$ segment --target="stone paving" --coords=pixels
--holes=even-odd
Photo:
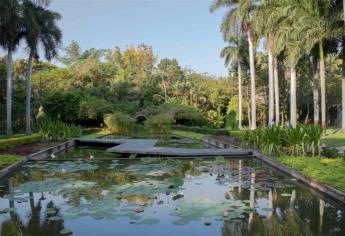
[[[252,150],[240,149],[231,149],[209,148],[204,149],[188,148],[157,147],[156,145],[158,141],[157,139],[76,139],[77,142],[87,144],[106,144],[110,146],[113,145],[115,146],[107,149],[108,152],[114,153],[131,154],[165,156],[188,157],[205,157],[216,156],[239,157],[249,157],[253,156]]]

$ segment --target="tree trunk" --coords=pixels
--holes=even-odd
[[[345,134],[345,38],[343,38],[343,56],[342,73],[342,132],[344,132]],[[343,0],[343,2],[344,20],[345,22],[345,0]]]
[[[241,131],[242,127],[242,83],[241,68],[241,64],[242,63],[238,62],[238,127]]]
[[[249,50],[250,64],[250,81],[251,87],[250,85],[251,91],[251,129],[255,130],[256,128],[256,99],[255,74],[255,68],[254,55],[254,51],[252,37],[251,33],[249,30],[248,35]]]
[[[13,82],[12,73],[12,62],[13,64],[12,57],[12,50],[10,49],[8,50],[7,61],[7,81],[6,100],[6,113],[7,125],[7,129],[6,133],[8,136],[12,136],[13,135],[12,124],[12,80]]]
[[[274,68],[274,86],[275,92],[274,90],[275,100],[275,119],[276,125],[279,125],[280,121],[280,114],[279,116],[280,110],[279,92],[279,85],[278,68],[278,61],[277,57],[275,57],[273,58]]]
[[[341,123],[342,132],[344,132],[345,134],[345,37],[343,40],[343,53],[342,70],[342,125]],[[344,7],[345,5],[345,0],[344,1]]]
[[[32,67],[32,59],[33,57],[31,52],[28,59],[28,65],[26,79],[26,134],[30,135],[31,133],[32,135],[31,120],[31,85]]]
[[[322,43],[323,42],[319,43],[320,62],[320,75],[321,93],[321,119],[322,127],[325,133],[326,127],[326,98],[325,71],[325,64],[323,47]]]
[[[274,83],[273,60],[273,55],[271,47],[269,45],[268,50],[268,58],[269,76],[269,114],[268,125],[271,126],[274,124]]]
[[[317,61],[316,57],[312,56],[311,55],[312,73],[312,81],[313,99],[314,118],[314,124],[319,124],[320,120],[319,121],[320,114],[319,95],[319,85],[318,80],[317,65]]]
[[[296,71],[295,66],[291,66],[290,71],[291,75],[290,88],[290,123],[293,128],[296,128],[297,126],[297,111],[296,92]]]
[[[164,95],[165,99],[165,103],[167,103],[167,91],[165,79],[164,78],[162,79],[163,83]]]

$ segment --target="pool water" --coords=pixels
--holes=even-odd
[[[95,150],[82,149],[79,154],[74,151],[63,155],[80,155],[81,160],[71,161],[62,159],[29,163],[0,185],[0,206],[1,236],[9,235],[53,236],[71,233],[82,236],[139,235],[153,236],[158,235],[184,235],[207,236],[220,235],[224,236],[241,235],[345,235],[345,223],[344,208],[325,198],[321,198],[307,188],[300,186],[292,179],[283,176],[253,159],[229,160],[219,157],[214,160],[205,161],[199,160],[181,160],[144,158],[140,160],[127,159],[87,160],[87,156]],[[109,155],[101,150],[97,150],[97,155]]]

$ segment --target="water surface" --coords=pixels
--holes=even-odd
[[[73,235],[89,236],[100,235],[104,236],[111,235],[202,235],[221,235],[225,236],[236,235],[345,235],[344,209],[327,199],[320,198],[307,188],[298,185],[295,181],[283,176],[255,160],[248,159],[225,160],[221,158],[209,161],[192,160],[155,159],[145,158],[141,160],[121,159],[120,155],[115,161],[103,150],[77,148],[64,154],[61,159],[27,164],[10,178],[3,182],[0,189],[0,220],[2,224],[2,235],[15,235],[48,236],[59,235],[62,229],[72,230]],[[9,230],[18,232],[9,234]],[[94,157],[91,161],[90,154]]]

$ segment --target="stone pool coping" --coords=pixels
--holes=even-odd
[[[47,148],[37,152],[31,154],[27,156],[23,157],[23,159],[12,164],[0,170],[0,179],[1,179],[9,175],[15,171],[20,168],[27,162],[33,160],[41,160],[46,159],[46,158],[51,156],[51,154],[56,154],[66,150],[67,149],[75,145],[75,141],[73,140],[69,140],[62,143],[52,147]]]
[[[256,158],[268,165],[294,178],[304,184],[319,192],[328,196],[345,204],[345,192],[343,192],[327,185],[323,184],[316,180],[312,178],[305,176],[299,172],[292,169],[263,154],[257,150],[253,150],[253,158]],[[0,179],[1,179],[9,175],[14,171],[18,169],[28,161],[43,160],[52,155],[50,154],[56,154],[66,150],[76,145],[76,140],[72,139],[52,147],[44,149],[38,152],[29,155],[25,157],[21,160],[1,170],[0,171]],[[226,147],[231,149],[233,146],[225,142],[220,142],[217,138],[217,142],[210,137],[205,138],[207,139],[203,139],[204,142],[222,148]]]

